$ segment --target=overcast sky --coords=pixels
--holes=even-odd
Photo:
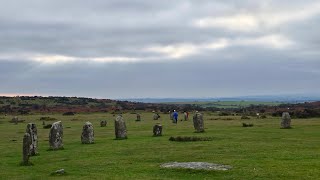
[[[201,0],[160,0],[156,1],[146,0],[103,0],[99,1],[59,0],[30,0],[26,1],[16,0],[0,0],[0,95],[30,95],[79,96],[99,98],[178,97],[220,97],[254,95],[300,94],[309,95],[320,95],[320,2],[316,0],[267,0],[263,1],[251,0],[231,0],[227,1]]]

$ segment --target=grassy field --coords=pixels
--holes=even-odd
[[[135,114],[124,114],[128,130],[128,140],[114,140],[114,118],[112,114],[106,113],[98,113],[94,114],[78,114],[74,116],[50,115],[29,115],[19,117],[29,122],[35,122],[38,126],[39,148],[39,156],[31,157],[31,161],[35,166],[18,166],[22,159],[22,140],[26,126],[26,122],[15,125],[8,122],[12,117],[6,116],[0,116],[0,147],[1,151],[0,172],[0,179],[242,179],[298,179],[319,179],[320,175],[320,119],[301,119],[292,121],[293,129],[279,129],[279,118],[241,120],[238,116],[220,117],[212,113],[204,113],[206,132],[201,134],[194,133],[192,121],[179,121],[177,125],[171,123],[168,114],[161,114],[161,120],[152,120],[152,113],[141,113],[142,122],[135,122]],[[64,126],[64,150],[54,151],[48,151],[48,137],[49,129],[42,129],[42,122],[38,119],[42,116],[50,116],[62,121]],[[173,161],[181,162],[200,161],[224,164],[234,166],[231,171],[203,171],[176,169],[163,169],[159,167],[161,163]],[[79,142],[83,123],[90,120],[95,128],[95,144],[84,145]],[[214,141],[190,142],[173,142],[168,140],[170,136],[201,136],[212,137]],[[163,137],[152,137],[152,127],[157,121],[163,125]],[[62,168],[66,170],[66,175],[60,176],[53,176],[49,173]],[[241,127],[241,122],[253,123],[255,127],[245,128]],[[100,120],[108,120],[108,127],[99,127]]]
[[[207,107],[226,108],[236,108],[247,107],[251,105],[263,105],[274,106],[282,104],[279,102],[272,102],[254,101],[195,101],[193,102],[175,102],[165,103],[168,104],[189,104],[198,105],[205,108]]]

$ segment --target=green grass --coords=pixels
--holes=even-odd
[[[226,108],[240,108],[247,107],[251,105],[263,105],[274,106],[282,104],[279,102],[272,102],[254,101],[195,101],[193,102],[174,102],[164,103],[167,104],[187,104],[198,105],[205,108],[207,107]]]
[[[236,116],[230,116],[228,120],[208,120],[216,118],[215,114],[205,113],[205,133],[195,133],[191,120],[180,122],[176,125],[171,123],[168,114],[161,114],[161,120],[153,121],[151,113],[141,113],[142,122],[135,122],[135,114],[124,114],[128,130],[128,140],[114,140],[114,118],[111,114],[103,113],[95,114],[78,114],[74,116],[50,115],[30,115],[19,117],[29,122],[34,122],[38,125],[39,151],[40,155],[29,158],[34,166],[19,166],[22,159],[22,139],[26,127],[26,123],[15,125],[7,122],[13,117],[0,118],[0,147],[1,151],[0,172],[0,179],[247,179],[318,179],[320,175],[320,119],[301,119],[292,121],[293,129],[279,129],[280,118],[242,120]],[[63,122],[64,127],[64,150],[49,151],[48,138],[49,129],[42,129],[42,121],[38,120],[43,116],[55,117]],[[193,161],[202,161],[230,165],[234,168],[229,171],[203,171],[176,169],[165,169],[159,168],[160,164],[172,161],[184,162]],[[80,137],[83,123],[91,120],[95,129],[95,144],[81,144]],[[213,141],[179,142],[169,141],[170,136],[195,136],[212,137]],[[163,137],[152,137],[152,126],[159,121],[163,126]],[[54,171],[64,168],[67,175],[58,176],[50,175]],[[100,120],[108,120],[108,127],[99,127]],[[242,122],[255,124],[250,128],[242,128]]]

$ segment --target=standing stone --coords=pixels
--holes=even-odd
[[[81,138],[82,145],[83,144],[93,144],[94,142],[94,129],[92,123],[88,122],[86,122],[83,127]]]
[[[32,123],[28,123],[26,130],[27,131],[25,132],[29,134],[31,138],[30,151],[30,156],[33,156],[38,154],[38,142],[37,129],[36,124]]]
[[[123,119],[122,115],[118,115],[116,118],[115,123],[115,133],[116,139],[126,139],[127,137],[127,133],[125,121]]]
[[[141,121],[141,115],[137,113],[137,117],[136,121]]]
[[[173,120],[173,112],[169,111],[170,120]]]
[[[197,111],[193,117],[193,121],[194,127],[197,133],[198,132],[204,132],[204,128],[203,115],[200,113],[198,112]]]
[[[100,126],[102,127],[106,127],[107,123],[107,121],[106,120],[102,120],[101,122],[100,120]]]
[[[155,126],[154,124],[153,131],[153,136],[162,136],[162,125],[158,124],[157,124]]]
[[[291,118],[289,113],[287,112],[283,112],[282,116],[281,127],[281,128],[286,129],[287,128],[291,128]]]
[[[49,141],[50,149],[54,150],[63,149],[63,127],[61,121],[60,121],[53,123],[50,130],[49,137]]]
[[[188,113],[186,112],[184,112],[184,121],[187,121],[188,119]]]
[[[23,139],[23,160],[21,164],[24,165],[29,165],[30,163],[29,164],[30,149],[31,141],[31,137],[29,133],[25,133]]]
[[[153,120],[158,120],[160,117],[161,116],[157,113],[154,113],[153,116]]]
[[[12,117],[12,121],[14,124],[18,124],[19,120],[19,119],[16,115],[13,119]]]

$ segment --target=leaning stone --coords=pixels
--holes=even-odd
[[[92,123],[88,122],[86,122],[83,127],[81,138],[82,145],[83,144],[90,144],[94,143],[94,131]]]
[[[50,149],[54,150],[63,149],[63,127],[61,121],[60,121],[53,123],[50,130],[49,137],[49,141]]]
[[[153,136],[162,136],[162,125],[158,124],[157,124],[155,126],[154,124],[153,131]]]
[[[32,123],[28,123],[26,130],[26,134],[27,133],[29,134],[31,138],[30,151],[30,155],[33,156],[38,154],[38,142],[37,129],[36,124]]]
[[[281,128],[285,129],[290,128],[291,128],[291,118],[289,113],[287,112],[283,112],[282,117],[281,124]]]
[[[196,131],[197,132],[204,132],[204,128],[203,115],[201,113],[197,112],[196,113],[193,117],[193,124]]]
[[[106,127],[107,123],[107,121],[106,120],[102,120],[101,122],[100,120],[100,127]]]
[[[228,165],[217,164],[204,162],[171,162],[169,163],[165,163],[160,166],[160,167],[165,168],[181,168],[188,169],[205,170],[217,170],[224,171],[232,169],[232,167]]]
[[[22,165],[30,165],[31,163],[29,162],[30,150],[31,141],[31,137],[29,133],[25,133],[23,139],[23,160],[21,164]]]
[[[127,137],[127,133],[125,121],[123,119],[122,115],[118,115],[116,118],[115,123],[115,133],[116,139],[126,139]]]

